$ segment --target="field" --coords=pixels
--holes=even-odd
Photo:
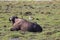
[[[33,1],[27,2],[28,1],[24,2],[20,1],[21,2],[0,2],[0,40],[60,40],[60,2],[59,1],[45,2],[31,2]],[[28,17],[30,15],[25,15],[26,12],[30,12],[33,14],[31,16],[35,17],[33,18],[35,19],[31,21],[33,22],[37,22],[39,25],[40,23],[40,25],[43,29],[43,31],[39,33],[27,32],[25,34],[21,34],[21,32],[19,31],[11,31],[9,30],[12,26],[11,22],[9,22],[9,17],[16,15],[17,16],[20,18],[23,16],[24,19],[29,20]],[[36,20],[37,17],[39,20]]]

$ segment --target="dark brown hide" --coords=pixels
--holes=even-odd
[[[20,30],[24,31],[37,32],[42,32],[42,30],[41,26],[36,23],[33,23],[28,21],[24,19],[15,18],[14,20],[14,24],[12,21],[13,25],[13,27],[9,30],[13,31],[16,30],[16,31]]]

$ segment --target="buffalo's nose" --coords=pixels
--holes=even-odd
[[[13,27],[12,29],[11,27],[10,31],[14,31]]]

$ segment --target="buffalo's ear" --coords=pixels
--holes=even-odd
[[[12,21],[10,17],[9,19],[10,23]]]

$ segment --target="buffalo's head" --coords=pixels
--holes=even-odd
[[[9,21],[13,23],[14,24],[15,23],[15,19],[19,18],[17,16],[13,16],[9,18]]]

